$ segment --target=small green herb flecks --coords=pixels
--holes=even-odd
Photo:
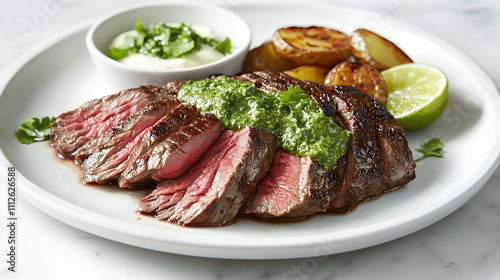
[[[277,144],[286,151],[297,156],[309,156],[317,160],[325,170],[331,170],[339,158],[347,152],[351,136],[350,132],[339,127],[331,117],[325,116],[321,108],[297,86],[290,86],[287,90],[267,93],[259,90],[254,84],[237,80],[224,76],[214,79],[209,79],[198,81],[190,81],[181,87],[177,97],[188,104],[196,106],[201,113],[211,113],[216,115],[221,121],[224,127],[228,129],[238,130],[248,125],[267,130],[277,136]]]
[[[135,25],[136,35],[129,35],[125,37],[124,41],[120,46],[111,48],[108,52],[108,56],[116,60],[121,59],[131,54],[136,53],[160,57],[164,59],[177,58],[200,49],[203,44],[210,46],[222,54],[228,54],[231,50],[231,41],[227,38],[221,41],[211,38],[201,36],[195,32],[193,28],[182,23],[178,26],[174,27],[161,22],[152,24],[145,29],[141,20],[137,18]]]

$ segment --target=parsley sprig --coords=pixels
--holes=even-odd
[[[280,100],[282,104],[288,107],[293,111],[293,110],[298,109],[297,106],[305,99],[307,99],[307,97],[299,86],[296,86],[290,85],[287,90],[282,93]]]
[[[434,138],[423,144],[421,144],[421,147],[416,150],[420,152],[424,155],[414,161],[417,162],[431,156],[440,158],[444,156],[443,153],[443,149],[444,145],[439,138]]]
[[[49,139],[50,126],[56,119],[55,117],[49,118],[50,117],[45,117],[41,119],[28,117],[25,120],[14,133],[14,135],[19,142],[23,144],[30,144],[36,142],[44,141]]]

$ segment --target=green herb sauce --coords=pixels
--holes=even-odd
[[[299,156],[310,156],[318,161],[326,171],[334,167],[340,157],[347,153],[351,135],[349,131],[341,128],[334,122],[333,118],[325,116],[320,107],[312,100],[305,95],[300,88],[291,86],[287,91],[282,92],[266,93],[257,89],[254,84],[233,79],[225,76],[214,79],[210,79],[198,81],[190,81],[181,88],[178,94],[178,98],[191,105],[196,106],[201,113],[211,112],[218,117],[225,128],[235,130],[242,129],[246,124],[257,128],[266,129],[277,136],[279,146],[289,153]]]
[[[212,47],[217,51],[223,54],[230,53],[231,45],[229,37],[222,41],[198,35],[192,28],[182,23],[178,26],[174,27],[161,22],[152,24],[148,27],[144,28],[140,19],[137,19],[135,25],[136,35],[132,35],[126,36],[123,43],[119,46],[111,48],[108,52],[108,56],[116,60],[118,60],[134,53],[156,56],[165,59],[174,58],[178,58],[200,49],[203,43]]]

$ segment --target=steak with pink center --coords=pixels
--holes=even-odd
[[[169,207],[158,212],[157,218],[166,219],[170,222],[186,225],[221,226],[232,222],[246,199],[254,194],[257,182],[263,178],[270,166],[276,149],[276,137],[265,131],[248,126],[237,132],[228,130],[224,131],[219,139],[189,171],[186,175],[174,180],[165,188],[189,185],[180,201]],[[157,189],[149,196],[143,199],[139,209],[151,209],[150,204],[156,204],[152,198],[161,199],[160,192],[166,193],[173,198],[172,192],[161,189]],[[159,188],[164,187],[164,183],[160,183]],[[181,183],[182,179],[186,180]]]
[[[333,171],[326,172],[316,161],[309,157],[298,157],[287,153],[287,152],[280,150],[275,155],[272,166],[266,176],[257,186],[257,192],[247,207],[241,210],[240,213],[245,214],[251,214],[269,219],[294,219],[306,217],[318,212],[325,212],[328,208],[333,191],[334,181]]]

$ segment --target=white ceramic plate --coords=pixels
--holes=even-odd
[[[136,246],[167,252],[197,256],[251,259],[268,259],[318,256],[363,248],[392,240],[419,230],[446,216],[469,200],[486,182],[498,164],[500,151],[500,136],[498,122],[500,118],[500,98],[497,90],[487,74],[470,58],[455,47],[426,32],[400,22],[395,22],[370,13],[333,6],[316,5],[308,3],[288,5],[242,3],[232,8],[246,19],[253,30],[255,46],[270,38],[277,28],[292,25],[320,25],[335,28],[350,34],[356,27],[369,27],[395,42],[417,62],[433,64],[443,69],[449,75],[450,97],[448,108],[438,121],[428,128],[407,134],[412,150],[433,137],[440,137],[445,144],[445,158],[430,158],[417,165],[417,178],[403,189],[389,193],[375,200],[364,203],[348,215],[319,215],[301,222],[289,223],[265,223],[252,220],[240,220],[234,225],[216,228],[186,228],[158,221],[153,218],[139,215],[135,212],[137,201],[145,192],[118,190],[112,187],[95,187],[82,185],[79,171],[72,163],[58,159],[54,150],[46,143],[20,145],[13,136],[13,132],[26,117],[56,116],[65,111],[73,109],[88,100],[113,92],[97,74],[86,52],[84,38],[90,22],[75,27],[41,45],[15,63],[0,81],[0,146],[2,153],[0,161],[3,171],[9,166],[16,166],[22,196],[39,208],[58,219],[75,227],[112,240]]]

